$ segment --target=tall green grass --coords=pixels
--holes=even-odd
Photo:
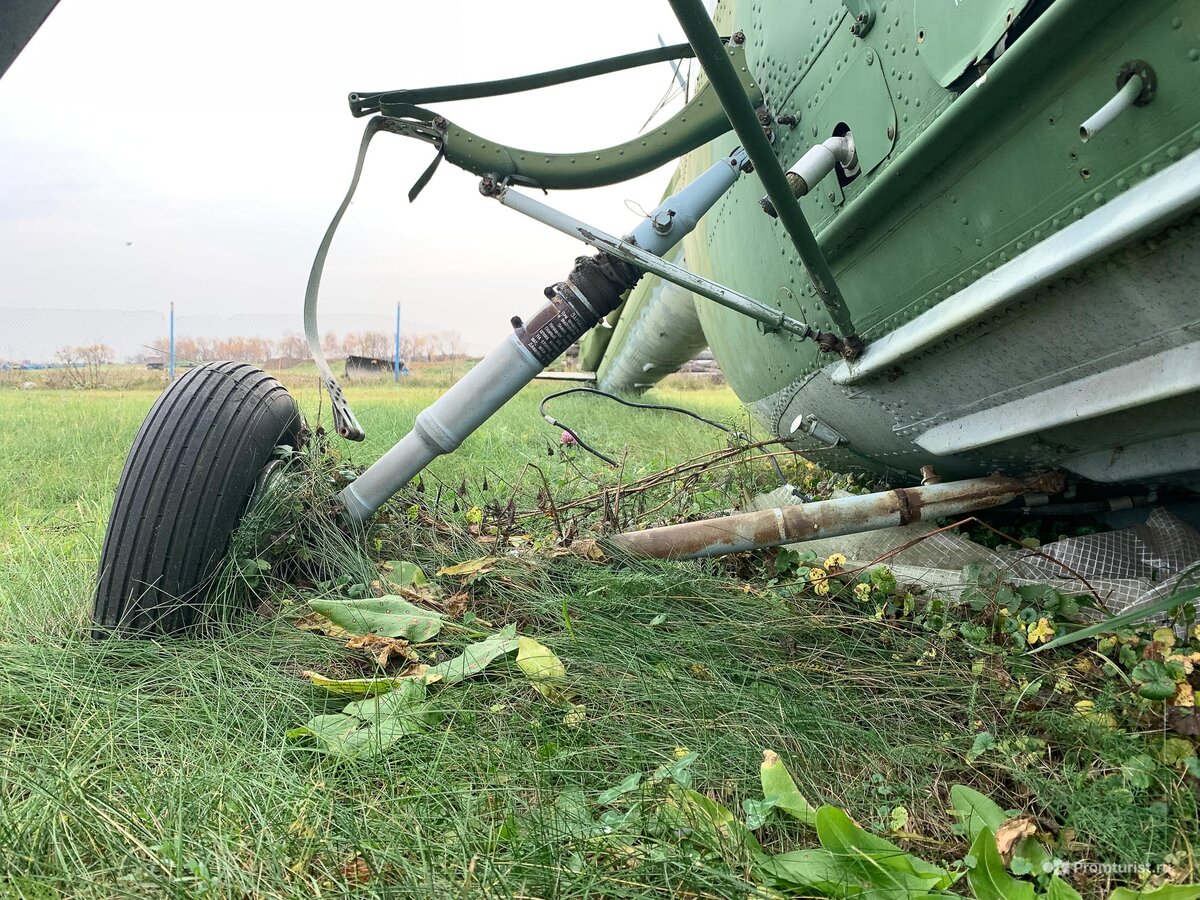
[[[1089,768],[1137,751],[1133,735],[1097,739],[1083,725],[1052,711],[1031,725],[953,638],[782,597],[759,579],[731,579],[719,563],[597,563],[574,557],[509,560],[467,589],[472,613],[495,626],[512,622],[559,654],[586,715],[579,723],[504,669],[435,694],[444,724],[406,740],[380,758],[338,762],[284,737],[287,730],[339,705],[300,677],[303,670],[362,675],[368,665],[330,640],[292,627],[312,590],[277,583],[269,608],[201,640],[92,642],[84,636],[104,520],[127,448],[153,393],[0,392],[0,755],[0,895],[25,897],[449,897],[743,896],[750,887],[719,861],[664,849],[635,866],[614,863],[562,828],[564,797],[591,799],[629,774],[672,760],[678,747],[697,751],[696,786],[733,808],[756,793],[761,750],[779,751],[809,799],[841,805],[866,826],[886,832],[891,808],[904,805],[921,855],[949,861],[966,851],[947,814],[949,785],[960,780],[993,794],[1002,805],[1037,810],[1077,829],[1096,860],[1143,863],[1196,836],[1186,791],[1166,792],[1153,803],[1093,789]],[[450,504],[465,481],[468,504],[510,496],[525,465],[537,462],[557,490],[579,491],[610,474],[599,462],[557,446],[558,436],[536,416],[536,401],[553,387],[528,388],[453,457],[437,461],[426,481],[425,502],[439,482],[449,487],[441,530],[400,515],[353,543],[327,547],[329,559],[356,575],[373,570],[373,559],[408,558],[427,570],[484,553],[467,538]],[[555,412],[605,449],[628,452],[629,472],[649,471],[725,445],[722,434],[683,417],[625,411],[601,401],[566,399]],[[344,462],[365,463],[400,437],[441,386],[416,382],[349,389],[371,439],[363,447],[339,447]],[[981,729],[1002,738],[1035,729],[1054,743],[1042,759],[968,760],[968,749]],[[744,412],[724,389],[659,395],[722,419],[744,421]],[[776,824],[762,834],[770,850],[792,849],[812,840],[794,827]],[[315,384],[306,376],[290,385],[316,423]],[[541,482],[528,477],[516,493],[530,509]]]

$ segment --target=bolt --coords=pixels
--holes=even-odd
[[[887,128],[887,136],[889,140],[895,139],[895,127],[890,124]]]
[[[440,131],[446,130],[448,122],[445,118],[439,115],[434,118],[432,122],[434,128]]]
[[[736,45],[740,45],[744,43],[745,39],[745,34],[741,31],[736,31],[731,37],[732,43]]]
[[[828,199],[830,203],[834,203],[836,200],[836,196],[835,192],[830,191],[828,195]]]
[[[659,234],[666,234],[671,230],[673,217],[675,213],[673,210],[665,210],[656,214],[652,220],[652,227],[655,232]]]
[[[868,51],[866,54],[865,60],[868,65],[873,64],[874,60],[874,55],[872,51]]]
[[[798,125],[798,118],[793,115],[782,115],[776,117],[776,123],[794,128]]]
[[[772,116],[765,110],[760,110],[757,115],[761,126],[765,128],[770,126],[772,123]]]
[[[496,190],[496,182],[492,175],[486,175],[481,178],[479,186],[480,193],[485,196],[491,196]]]

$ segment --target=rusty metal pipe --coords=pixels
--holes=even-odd
[[[1057,493],[1062,487],[1062,477],[1056,473],[1022,478],[996,476],[901,489],[740,514],[713,519],[623,533],[609,539],[614,550],[631,556],[672,559],[700,558],[867,531],[954,516],[1000,505],[1031,491]]]

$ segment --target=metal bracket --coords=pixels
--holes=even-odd
[[[853,19],[850,28],[850,33],[862,39],[870,32],[875,20],[875,13],[871,6],[870,0],[841,0]]]

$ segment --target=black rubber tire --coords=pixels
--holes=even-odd
[[[245,512],[257,478],[280,443],[295,446],[303,424],[294,400],[277,380],[249,364],[216,361],[190,370],[164,391],[147,415],[133,444],[120,479],[105,536],[93,612],[94,636],[117,634],[145,637],[184,633],[210,618],[204,591],[225,554],[231,536]]]

